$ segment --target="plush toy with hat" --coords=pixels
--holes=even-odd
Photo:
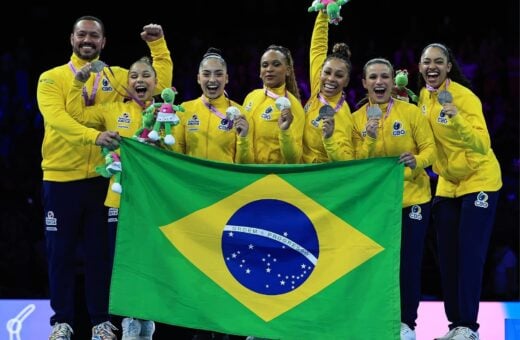
[[[120,182],[121,178],[122,168],[120,157],[116,152],[105,147],[103,147],[101,151],[105,159],[105,163],[96,167],[96,172],[102,176],[106,178],[113,178],[113,182],[111,186],[112,191],[121,194],[122,192],[122,187]]]
[[[154,104],[152,104],[145,109],[142,113],[142,127],[135,132],[133,138],[141,142],[149,144],[155,144],[152,140],[148,138],[149,133],[153,130],[156,118],[156,108]]]
[[[418,102],[418,96],[412,91],[406,87],[408,84],[408,71],[405,69],[401,70],[397,70],[394,80],[393,96],[398,99],[403,101],[410,102],[410,100],[414,102]]]
[[[343,19],[340,15],[340,10],[342,6],[346,4],[350,0],[313,0],[312,5],[308,8],[308,12],[316,12],[322,10],[326,12],[328,16],[330,24],[338,25]]]
[[[176,113],[177,111],[184,112],[184,108],[180,105],[173,105],[177,91],[173,88],[166,88],[161,92],[161,97],[164,102],[162,103],[155,103],[154,106],[158,108],[154,126],[152,131],[148,134],[148,138],[155,142],[162,138],[158,133],[163,126],[165,134],[163,139],[165,145],[172,145],[175,143],[175,139],[172,134],[172,127],[177,125],[181,122]]]

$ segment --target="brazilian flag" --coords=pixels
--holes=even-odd
[[[169,324],[239,335],[249,335],[274,339],[398,339],[400,327],[399,267],[403,168],[395,157],[311,165],[240,165],[215,162],[184,156],[124,138],[121,148],[123,168],[122,183],[123,187],[110,298],[110,312]]]

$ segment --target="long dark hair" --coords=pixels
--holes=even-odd
[[[294,67],[294,62],[290,51],[288,48],[278,45],[269,45],[264,53],[270,50],[278,51],[282,53],[285,57],[287,64],[289,71],[290,69],[289,75],[287,75],[285,81],[287,90],[293,94],[298,100],[301,100],[299,90],[296,79]]]
[[[446,45],[439,43],[432,43],[423,48],[421,55],[421,59],[427,49],[431,47],[435,47],[441,50],[446,57],[448,62],[452,64],[451,70],[448,75],[448,78],[466,87],[471,88],[471,82],[466,78],[462,72],[458,63],[454,57],[452,52]],[[419,71],[418,76],[418,89],[425,87],[426,83],[421,73]]]

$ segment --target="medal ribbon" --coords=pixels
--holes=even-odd
[[[92,92],[89,97],[86,86],[84,85],[82,89],[82,93],[85,103],[86,106],[90,106],[94,105],[95,99],[96,94],[99,86],[100,78],[101,78],[100,73],[97,73],[95,78],[93,87]],[[77,73],[77,71],[71,61],[70,60],[68,64],[74,75],[78,74]]]
[[[345,101],[345,95],[343,92],[342,95],[335,108],[334,107],[334,112],[339,112],[337,111],[341,108]],[[323,105],[327,105],[331,106],[327,100],[319,92],[318,97],[321,103],[325,104]]]

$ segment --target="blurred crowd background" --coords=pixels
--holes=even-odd
[[[174,63],[174,85],[179,92],[177,103],[198,97],[201,93],[196,80],[198,64],[207,48],[212,46],[222,49],[229,68],[230,80],[226,90],[232,99],[241,102],[249,91],[260,86],[259,61],[264,49],[272,43],[290,47],[295,63],[297,80],[304,100],[309,97],[308,50],[315,14],[306,12],[312,1],[249,0],[241,3],[225,0],[216,2],[172,3],[174,10],[161,9],[162,4],[143,4],[142,8],[125,5],[119,9],[107,8],[100,2],[64,8],[53,5],[33,5],[13,4],[17,10],[0,14],[4,28],[0,52],[0,298],[48,298],[43,219],[40,195],[42,177],[40,148],[43,136],[43,122],[36,103],[36,87],[39,74],[45,70],[67,62],[72,52],[69,38],[74,20],[81,15],[94,15],[102,19],[106,27],[107,45],[100,58],[108,64],[127,67],[149,51],[139,36],[142,26],[152,22],[162,24]],[[361,85],[361,71],[365,62],[374,57],[385,57],[393,62],[395,69],[408,69],[410,78],[409,87],[416,93],[417,66],[422,48],[430,42],[442,42],[452,49],[467,78],[471,80],[473,90],[481,99],[494,150],[501,165],[504,182],[486,266],[482,300],[509,301],[519,299],[519,93],[519,1],[506,0],[498,7],[479,7],[473,2],[460,2],[454,10],[450,1],[442,0],[421,5],[416,2],[392,2],[384,0],[352,0],[340,10],[344,20],[337,26],[330,26],[329,43],[344,42],[351,47],[353,69],[346,95],[352,111],[365,94]],[[428,236],[423,269],[423,300],[441,300],[434,235],[431,229]]]

